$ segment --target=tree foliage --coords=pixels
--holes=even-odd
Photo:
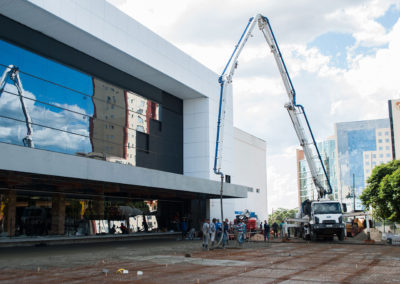
[[[371,175],[367,181],[368,185],[367,186],[361,195],[360,198],[363,203],[367,207],[371,205],[374,210],[374,216],[383,219],[387,219],[396,222],[400,222],[400,160],[396,160],[385,164],[380,165],[374,168]]]
[[[270,224],[274,223],[275,222],[279,224],[280,222],[286,218],[294,218],[298,210],[299,209],[290,209],[278,208],[277,210],[273,211],[273,213],[269,215],[268,222]]]

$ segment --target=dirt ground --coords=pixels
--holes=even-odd
[[[202,250],[200,241],[151,240],[142,241],[62,246],[7,248],[0,248],[0,283],[172,283],[400,283],[400,247],[385,245],[368,245],[333,242],[328,243],[324,242],[311,243],[307,242],[276,242],[270,243],[258,242],[246,243],[241,247],[231,241],[229,249]],[[127,274],[116,273],[121,268],[127,270]]]

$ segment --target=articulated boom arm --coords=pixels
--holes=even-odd
[[[3,73],[3,74],[0,80],[0,94],[2,93],[5,87],[7,76],[12,80],[14,84],[17,89],[23,112],[25,119],[27,130],[27,134],[25,138],[23,138],[23,140],[24,146],[34,148],[34,144],[32,138],[32,133],[33,133],[30,116],[28,112],[25,104],[23,94],[24,96],[24,91],[19,75],[19,71],[18,67],[11,65],[9,65]]]
[[[331,186],[315,140],[303,106],[296,104],[296,94],[289,75],[268,19],[259,14],[250,19],[223,72],[219,79],[220,87],[221,85],[219,111],[217,129],[217,136],[215,157],[214,168],[214,172],[223,176],[221,171],[222,151],[222,136],[225,113],[225,109],[226,91],[228,87],[232,82],[232,78],[238,63],[238,58],[257,22],[259,28],[262,32],[273,54],[289,98],[289,102],[285,106],[288,112],[305,155],[313,181],[317,189],[320,198],[324,197],[326,193],[331,194],[332,192]],[[319,159],[328,184],[328,192],[325,188],[318,175],[317,168],[313,155],[311,145],[313,145]],[[300,115],[303,115],[313,142],[309,143],[305,131],[301,124]],[[225,74],[228,69],[229,73]]]

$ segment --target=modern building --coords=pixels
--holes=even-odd
[[[247,209],[252,215],[257,216],[260,221],[268,220],[267,195],[266,156],[266,142],[237,128],[234,128],[234,170],[231,178],[231,182],[241,185],[248,186],[248,198],[234,199],[225,199],[223,204],[224,218],[227,218],[231,221],[235,219],[236,215],[242,214]],[[220,219],[221,214],[220,199],[212,199],[210,205],[210,216],[214,218]]]
[[[324,141],[318,142],[317,145],[326,171],[332,188],[332,195],[329,196],[329,198],[337,200],[339,199],[338,187],[337,184],[337,162],[336,141],[335,137],[330,137]],[[300,206],[302,202],[308,199],[313,200],[318,197],[317,191],[313,182],[307,162],[304,155],[304,151],[298,149],[296,150],[297,164],[298,187],[299,205]],[[317,161],[317,173],[320,178],[324,183],[326,188],[328,187],[326,179],[324,176],[323,170],[318,159]]]
[[[379,119],[375,120],[370,120],[349,122],[335,123],[335,129],[337,140],[338,166],[338,184],[340,195],[340,199],[347,204],[348,208],[353,209],[353,203],[355,203],[355,209],[359,211],[363,209],[359,196],[365,188],[367,179],[371,174],[372,169],[377,165],[388,162],[392,160],[392,142],[389,119]]]
[[[210,214],[210,199],[218,198],[220,193],[219,176],[213,175],[213,167],[219,95],[217,75],[107,2],[103,1],[69,1],[16,0],[0,2],[0,74],[4,74],[5,83],[0,91],[0,236],[11,236],[29,233],[74,234],[93,220],[102,220],[102,233],[105,227],[103,221],[124,222],[127,216],[121,213],[121,208],[147,206],[156,204],[158,226],[164,229],[175,228],[179,218],[187,217],[192,227],[198,227],[201,220]],[[262,198],[265,208],[257,207],[263,217],[266,211],[265,143],[233,128],[233,115],[232,100],[228,100],[225,125],[223,166],[224,172],[231,177],[232,183],[224,183],[224,198]],[[20,93],[13,80],[18,72],[24,91]],[[31,222],[41,222],[40,231],[32,231]],[[251,157],[260,154],[256,164]],[[234,165],[241,163],[239,170]]]
[[[391,131],[390,124],[388,119],[372,120],[337,123],[335,123],[335,136],[317,144],[331,183],[333,194],[329,197],[346,203],[350,211],[354,206],[357,211],[363,209],[359,196],[365,188],[367,180],[370,176],[374,167],[380,164],[391,161],[395,152],[395,148],[392,143],[394,133],[397,131],[394,126]],[[298,188],[299,200],[299,204],[307,199],[315,199],[317,196],[315,186],[312,181],[306,160],[302,150],[297,150]],[[322,176],[322,170],[319,165],[318,170],[319,175]]]

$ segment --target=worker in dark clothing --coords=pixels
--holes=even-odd
[[[266,220],[264,222],[264,242],[266,242],[267,238],[269,242],[270,232],[270,227]]]
[[[187,233],[187,225],[186,218],[182,218],[181,222],[180,226],[181,224],[182,240],[184,240]]]
[[[278,225],[275,221],[272,225],[272,226],[274,233],[274,238],[277,238],[278,236]]]

